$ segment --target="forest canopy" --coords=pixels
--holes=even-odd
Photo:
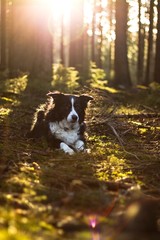
[[[92,77],[92,73],[96,71],[95,81],[102,80],[104,85],[108,83],[116,87],[131,87],[139,84],[147,86],[151,84],[160,83],[159,71],[160,51],[160,0],[155,0],[151,1],[147,0],[66,0],[6,0],[0,0],[0,30],[1,34],[0,49],[0,69],[12,77],[14,77],[23,72],[28,74],[34,78],[52,78],[53,72],[53,64],[62,64],[64,68],[72,67],[78,74],[80,83],[85,84],[89,84]]]

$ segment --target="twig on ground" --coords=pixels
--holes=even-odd
[[[107,125],[111,128],[114,134],[117,138],[119,142],[122,147],[125,147],[123,146],[124,142],[122,138],[121,139],[115,128],[109,123]]]
[[[120,137],[117,132],[115,128],[109,123],[108,124],[109,128],[110,127],[117,138],[119,142],[122,147],[124,152],[135,157],[135,158],[139,160],[139,158],[137,157],[138,156],[125,150],[123,143],[124,143],[123,139],[121,138]]]

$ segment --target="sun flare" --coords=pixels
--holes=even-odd
[[[54,20],[59,20],[63,17],[64,22],[68,21],[70,17],[70,16],[73,6],[75,7],[79,7],[79,4],[81,0],[37,0],[43,7],[47,7]],[[92,19],[92,12],[93,10],[91,6],[92,0],[88,0],[84,2],[84,22],[89,23],[91,23]]]
[[[71,8],[71,5],[73,0],[47,0],[47,6],[50,12],[51,13],[54,20],[57,20],[63,17],[65,22],[66,21],[67,21],[69,17]],[[46,5],[46,1],[44,0],[44,1]]]
[[[63,15],[68,14],[69,10],[70,12],[71,4],[72,0],[51,0],[53,1],[49,1],[51,2],[51,7],[52,5],[54,14]]]

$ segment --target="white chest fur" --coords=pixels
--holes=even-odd
[[[68,123],[65,119],[60,122],[51,122],[49,123],[49,127],[51,131],[51,132],[57,139],[61,140],[68,145],[74,145],[79,139],[78,131],[80,126],[78,122],[77,122],[73,124],[69,123]]]

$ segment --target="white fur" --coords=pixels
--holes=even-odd
[[[61,142],[60,145],[60,150],[61,148],[64,152],[70,154],[68,155],[73,155],[74,153],[73,149],[71,149],[68,145],[63,142]]]
[[[71,156],[74,152],[74,150],[68,146],[72,146],[77,152],[84,151],[85,145],[84,147],[84,142],[81,140],[79,140],[78,132],[80,126],[78,122],[74,123],[70,123],[65,119],[59,122],[50,122],[49,125],[51,132],[56,138],[62,140],[62,142],[60,145],[60,149],[61,149],[66,153],[70,154]]]
[[[50,122],[49,125],[51,132],[56,138],[61,140],[67,144],[68,145],[74,145],[77,140],[79,140],[79,137],[77,133],[78,133],[79,129],[79,123],[77,122],[73,124],[70,123],[70,125],[65,119],[60,122]]]
[[[74,103],[74,98],[71,98],[71,107],[72,105],[71,111],[67,117],[67,121],[70,122],[72,122],[72,116],[75,115],[77,116],[77,123],[79,119],[79,117],[76,111],[75,112]]]
[[[78,152],[83,151],[84,151],[85,147],[85,145],[83,141],[82,140],[78,140],[75,144],[75,148]]]
[[[79,117],[74,107],[74,98],[71,98],[71,110],[67,117],[67,119],[63,119],[62,121],[58,122],[50,122],[49,125],[50,130],[53,135],[58,139],[62,141],[60,144],[60,149],[61,149],[66,153],[70,154],[71,156],[74,152],[74,150],[78,152],[83,151],[84,151],[85,145],[84,147],[84,142],[81,140],[79,140],[79,136],[78,133],[80,126],[79,122]],[[76,114],[77,118],[76,122],[73,122],[72,116]],[[70,146],[72,147],[69,147]]]

